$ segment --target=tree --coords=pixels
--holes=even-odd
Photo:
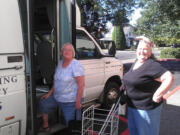
[[[137,0],[77,0],[78,5],[80,6],[82,16],[82,25],[91,33],[92,33],[98,38],[102,37],[104,34],[108,32],[108,31],[106,27],[106,23],[109,21],[114,25],[123,27],[123,24],[127,23],[129,21],[127,17],[129,14],[133,12],[132,7],[135,7],[133,6],[137,5]]]
[[[162,44],[167,43],[165,44],[179,43],[180,35],[180,11],[179,13],[180,5],[178,0],[171,1],[173,0],[152,0],[146,1],[148,0],[143,0],[144,2],[144,10],[142,14],[142,16],[138,21],[137,25],[137,29],[136,34],[141,35],[139,34],[144,34],[152,39],[155,43],[156,44]]]
[[[101,7],[100,2],[102,0],[77,0],[77,2],[80,8],[81,12],[81,25],[86,28],[89,32],[95,36],[95,37],[100,38],[107,32],[108,32],[108,29],[106,28],[106,24],[109,19],[109,16],[103,8]]]
[[[123,30],[123,28],[119,26],[115,26],[112,34],[112,40],[114,40],[116,45],[116,48],[120,50],[122,50],[126,48],[126,40]]]

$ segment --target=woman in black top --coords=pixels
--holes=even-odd
[[[129,71],[125,74],[123,78],[124,86],[125,86],[128,98],[127,100],[128,110],[128,126],[130,133],[130,135],[158,135],[159,133],[160,116],[161,108],[161,104],[163,100],[163,96],[168,90],[171,86],[173,82],[174,78],[171,72],[170,72],[163,67],[153,58],[152,51],[150,45],[151,43],[149,39],[145,37],[140,37],[139,40],[140,40],[138,45],[137,52],[137,59]]]

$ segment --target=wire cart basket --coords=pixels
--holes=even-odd
[[[118,101],[114,104],[112,106],[110,110],[100,109],[94,107],[96,106],[93,105],[88,108],[83,112],[82,119],[82,135],[118,135],[119,117],[120,105],[119,101],[121,99],[118,99]]]

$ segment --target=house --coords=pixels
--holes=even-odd
[[[123,28],[126,39],[126,44],[128,47],[132,46],[132,42],[133,43],[131,39],[131,37],[135,37],[135,35],[133,34],[135,27],[130,24],[125,24]]]

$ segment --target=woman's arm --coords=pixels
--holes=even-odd
[[[76,100],[76,106],[75,104],[76,109],[80,109],[81,107],[81,101],[83,94],[85,83],[85,77],[83,76],[77,76],[79,77],[75,77],[78,87],[77,95]]]
[[[51,96],[54,91],[53,85],[52,87],[48,93],[41,97],[41,99],[46,99],[50,96]]]
[[[160,78],[154,79],[156,80],[162,83],[161,84],[160,86],[156,91],[153,96],[153,101],[158,103],[162,100],[163,96],[164,95],[165,95],[168,90],[169,90],[172,85],[174,81],[174,77],[172,73],[168,71],[166,71],[166,72],[159,77]]]

